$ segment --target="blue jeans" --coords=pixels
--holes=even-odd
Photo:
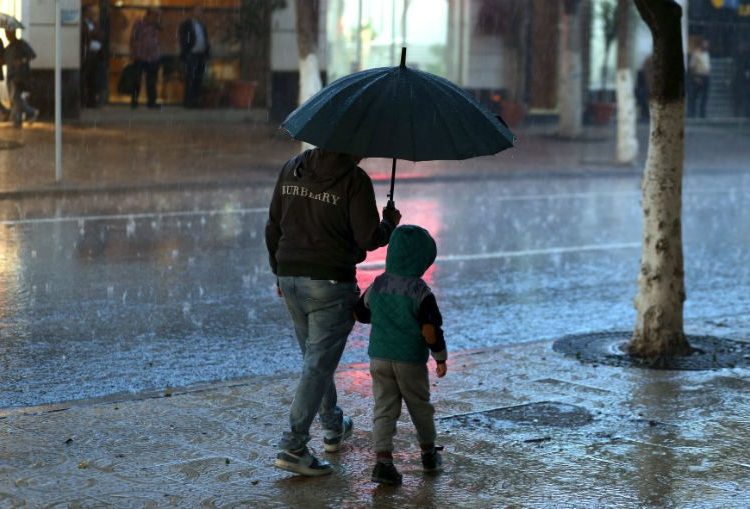
[[[342,429],[343,411],[338,407],[334,375],[349,335],[354,325],[353,308],[359,296],[359,291],[355,282],[335,282],[324,280],[314,280],[304,277],[279,277],[279,284],[292,319],[303,358],[302,372],[290,410],[290,431],[284,433],[278,447],[287,450],[298,450],[305,446],[310,439],[309,430],[317,412],[323,429],[338,432]]]

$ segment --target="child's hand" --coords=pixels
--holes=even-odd
[[[436,368],[436,373],[439,379],[445,376],[447,372],[447,364],[444,362],[440,362],[442,363],[437,363]]]

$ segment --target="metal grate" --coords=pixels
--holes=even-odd
[[[501,429],[506,428],[511,424],[518,425],[518,424],[543,427],[570,428],[584,426],[592,422],[593,418],[592,414],[585,408],[563,403],[548,401],[498,408],[482,411],[445,417],[440,422],[459,424],[463,427],[478,429]]]
[[[554,351],[569,356],[575,357],[582,362],[622,367],[636,367],[669,370],[708,370],[750,366],[750,343],[747,342],[709,336],[686,336],[693,350],[690,355],[660,359],[650,362],[630,356],[625,351],[625,346],[630,339],[632,332],[606,332],[568,336],[555,341],[553,345]]]

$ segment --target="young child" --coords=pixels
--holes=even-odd
[[[441,469],[442,459],[435,444],[434,408],[431,403],[427,365],[430,349],[437,363],[437,377],[443,377],[446,373],[447,352],[442,330],[442,318],[434,296],[421,277],[436,259],[436,245],[428,231],[418,226],[404,225],[393,231],[387,251],[386,269],[361,296],[355,308],[355,316],[358,321],[372,324],[368,350],[375,403],[373,425],[373,433],[376,462],[372,475],[373,482],[400,485],[403,477],[393,464],[393,440],[403,401],[405,401],[419,441],[424,472],[433,472]]]

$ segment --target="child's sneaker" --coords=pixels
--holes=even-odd
[[[393,485],[400,485],[402,482],[402,474],[398,472],[395,466],[392,462],[382,462],[378,461],[375,466],[372,473],[371,480],[378,483]]]
[[[421,453],[421,459],[422,463],[424,472],[436,472],[441,470],[442,464],[442,458],[439,451],[443,450],[443,446],[435,446],[431,450]]]
[[[351,437],[353,428],[353,421],[351,417],[345,416],[342,423],[342,429],[340,432],[332,431],[324,431],[324,447],[325,451],[330,453],[337,452],[340,450],[342,442],[347,438]]]
[[[279,453],[275,461],[275,466],[283,470],[306,476],[321,476],[330,474],[333,470],[329,462],[318,460],[306,447],[301,450],[296,452],[285,450]]]

